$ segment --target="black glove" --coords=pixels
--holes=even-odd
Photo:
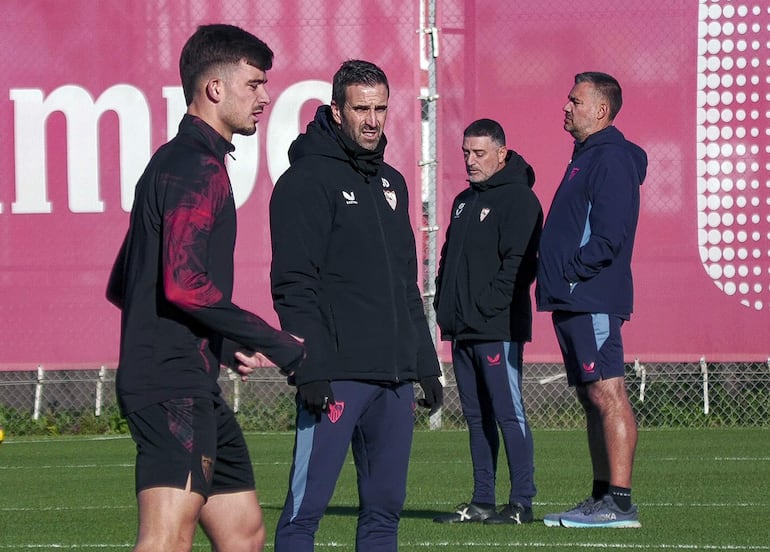
[[[300,403],[308,412],[316,416],[320,416],[324,412],[328,410],[329,405],[335,402],[329,381],[312,381],[298,386],[298,395]]]
[[[443,405],[443,388],[438,376],[429,376],[431,377],[420,378],[419,382],[424,394],[423,398],[418,399],[417,404],[422,407],[429,408],[429,415],[433,415]]]

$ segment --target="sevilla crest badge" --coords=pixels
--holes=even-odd
[[[336,402],[329,405],[327,414],[329,418],[332,423],[336,423],[341,417],[343,413],[345,404],[344,402]]]

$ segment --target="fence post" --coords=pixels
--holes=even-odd
[[[639,397],[640,402],[644,402],[645,397],[646,383],[646,367],[640,363],[638,358],[635,358],[634,368],[637,378],[638,376],[641,380],[640,384]]]
[[[705,357],[700,358],[700,369],[702,374],[703,388],[703,410],[704,414],[709,415],[709,381],[708,366],[706,362]]]
[[[33,411],[33,419],[38,421],[40,414],[40,410],[42,401],[43,391],[44,370],[41,364],[37,369],[37,382],[35,391],[35,395]]]
[[[418,164],[422,169],[421,187],[422,197],[422,213],[425,223],[420,230],[424,232],[427,251],[424,258],[425,268],[423,275],[423,306],[430,331],[435,346],[438,330],[432,300],[435,293],[435,283],[436,265],[438,258],[438,235],[439,227],[437,223],[437,178],[438,148],[436,139],[437,133],[437,100],[439,100],[437,74],[437,59],[439,55],[439,28],[435,25],[436,13],[436,0],[421,0],[419,4],[420,16],[419,40],[420,54],[419,70],[427,74],[427,88],[421,87],[420,103],[422,112],[421,133],[421,159]],[[442,429],[442,411],[440,407],[429,419],[430,430]],[[442,365],[441,383],[446,382]]]
[[[106,377],[106,367],[102,365],[100,368],[96,387],[95,410],[95,416],[99,417],[101,414],[103,398],[103,390],[104,384]]]
[[[233,381],[234,381],[233,395],[233,406],[232,408],[234,413],[237,413],[239,411],[240,397],[240,384],[241,382],[240,377],[235,377]]]

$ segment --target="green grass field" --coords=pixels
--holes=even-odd
[[[407,499],[400,530],[400,551],[529,550],[570,551],[596,548],[614,550],[770,551],[770,429],[680,429],[640,431],[633,496],[640,509],[642,529],[581,529],[547,528],[540,522],[525,526],[441,525],[432,523],[431,518],[470,498],[471,486],[467,434],[461,431],[419,432],[415,435]],[[136,512],[133,491],[133,445],[129,438],[14,438],[11,434],[0,448],[0,551],[99,550],[130,550],[135,534]],[[535,517],[570,507],[589,492],[590,473],[583,431],[535,431],[537,496],[535,502]],[[292,434],[248,434],[269,536],[267,550],[272,550],[272,534],[285,495],[292,444]],[[353,550],[356,512],[355,471],[348,461],[317,537],[316,550]],[[501,471],[498,498],[502,503],[507,491],[507,470]],[[204,536],[198,534],[195,550],[208,550]]]

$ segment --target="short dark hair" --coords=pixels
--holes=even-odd
[[[179,63],[180,74],[186,103],[190,105],[193,99],[194,92],[200,78],[211,68],[218,65],[237,65],[241,60],[263,71],[271,70],[274,54],[267,44],[252,34],[236,26],[224,24],[200,25],[196,32],[188,39],[181,52]]]
[[[344,106],[346,98],[346,90],[348,86],[361,84],[371,86],[384,85],[389,96],[389,86],[387,78],[383,70],[371,62],[353,59],[343,62],[333,77],[332,90],[332,99],[335,104],[341,108]]]
[[[498,122],[491,119],[484,118],[472,122],[464,131],[463,138],[474,137],[489,137],[493,143],[499,146],[507,145],[504,131],[502,127]]]
[[[622,90],[617,80],[608,74],[600,72],[584,72],[575,75],[575,84],[586,82],[591,83],[595,88],[608,102],[610,111],[609,115],[611,121],[615,118],[622,106]]]

